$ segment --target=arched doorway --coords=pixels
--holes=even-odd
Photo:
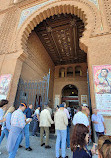
[[[78,90],[76,86],[71,84],[67,85],[62,89],[62,102],[66,102],[67,106],[70,106],[68,107],[75,109],[73,108],[77,108],[79,104],[78,95]]]
[[[45,20],[44,20],[34,28],[34,29],[29,36],[27,43],[27,48],[28,58],[23,65],[21,76],[22,76],[27,79],[31,79],[29,77],[37,77],[41,75],[42,77],[42,74],[38,75],[38,73],[45,72],[50,68],[51,72],[50,82],[49,91],[49,99],[51,99],[51,103],[52,107],[54,107],[54,103],[52,102],[54,87],[53,87],[54,79],[55,75],[54,72],[56,68],[56,66],[68,65],[68,67],[64,66],[59,70],[59,77],[62,79],[66,77],[73,78],[74,70],[74,68],[70,66],[70,64],[81,63],[87,63],[87,54],[82,50],[81,49],[79,45],[79,40],[81,36],[82,38],[82,33],[84,32],[85,28],[83,21],[78,17],[73,14],[58,14],[50,17]],[[26,75],[30,73],[30,75],[28,76]],[[33,68],[32,65],[32,61],[33,63]],[[71,107],[71,102],[70,105]]]
[[[87,4],[86,4],[81,1],[80,3],[72,1],[71,0],[71,4],[70,1],[62,1],[62,3],[60,2],[54,2],[49,5],[42,7],[42,9],[34,11],[33,14],[30,14],[30,17],[25,18],[25,21],[23,21],[21,26],[19,25],[17,26],[21,28],[17,30],[19,31],[17,33],[16,43],[15,41],[18,50],[21,50],[21,53],[25,53],[29,55],[28,57],[30,57],[34,59],[36,58],[32,55],[32,51],[30,55],[29,53],[29,47],[27,50],[27,47],[29,40],[31,34],[36,26],[48,18],[53,17],[56,15],[64,14],[70,14],[76,17],[81,20],[84,26],[84,31],[82,28],[82,30],[79,35],[75,31],[77,28],[75,24],[75,20],[72,20],[70,24],[72,25],[73,31],[73,36],[78,36],[77,40],[78,41],[73,41],[73,44],[72,44],[74,47],[72,52],[74,52],[74,54],[72,54],[72,58],[69,54],[71,53],[67,52],[65,56],[69,56],[70,57],[65,57],[66,61],[68,58],[68,63],[72,63],[75,62],[79,61],[82,62],[82,60],[86,61],[86,54],[88,49],[87,48],[88,44],[87,46],[86,42],[93,31],[94,34],[95,30],[96,26],[97,28],[95,21],[98,18],[95,12],[98,10],[91,4]],[[65,50],[61,49],[61,55],[58,51],[58,48],[57,51],[58,55],[59,53],[59,64],[67,64],[67,62],[64,61],[64,53],[62,59],[61,58],[62,51],[64,51]],[[85,55],[82,55],[85,57],[81,58],[81,55],[80,56],[79,54],[77,58],[77,48],[79,45],[79,49],[81,49],[79,53],[81,54],[81,52]],[[51,34],[52,34],[52,31],[49,25],[47,28],[47,32]],[[22,16],[21,16],[20,22],[19,24],[21,24],[22,18]],[[64,48],[67,49],[66,45],[64,43]],[[52,58],[54,59],[58,58],[56,56]],[[57,61],[55,61],[54,66],[56,65]],[[88,15],[88,14],[90,13],[90,19]],[[67,37],[67,43],[69,39]],[[69,51],[71,51],[70,47],[69,49],[68,47]],[[23,11],[26,11],[27,13],[27,9]],[[75,43],[77,43],[76,47],[75,44]],[[54,68],[53,71],[52,73],[54,73]],[[86,9],[87,7],[87,11],[86,13]],[[81,29],[81,27],[80,26],[80,31]],[[38,53],[37,50],[36,53]],[[53,54],[52,52],[51,56]],[[23,15],[24,16],[23,14],[20,14]],[[93,21],[93,25],[92,23]]]

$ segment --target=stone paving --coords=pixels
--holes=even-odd
[[[40,146],[40,137],[32,136],[30,136],[30,144],[32,145],[30,145],[33,150],[31,151],[26,151],[25,148],[25,139],[23,140],[21,145],[23,145],[23,148],[20,148],[17,153],[16,158],[55,158],[55,140],[56,142],[55,138],[50,138],[50,144],[52,148],[50,149],[45,149],[45,148]],[[3,153],[0,155],[0,158],[8,158],[8,154],[6,148],[6,140],[5,137],[0,147],[0,151]],[[72,158],[72,151],[71,153],[70,149],[66,149],[66,155],[70,157],[68,158]],[[93,158],[97,158],[97,156],[93,156]]]

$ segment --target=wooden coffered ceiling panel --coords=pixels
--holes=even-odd
[[[86,62],[86,53],[80,49],[79,44],[79,38],[81,37],[84,30],[84,23],[76,16],[69,14],[63,14],[59,15],[55,15],[49,18],[48,18],[35,27],[35,31],[38,36],[43,44],[45,48],[49,54],[55,65],[61,65],[66,64],[79,63]]]

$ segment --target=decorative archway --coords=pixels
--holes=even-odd
[[[97,6],[93,3],[89,0],[55,0],[53,1],[49,0],[52,1],[48,4],[47,4],[35,11],[26,19],[25,20],[19,28],[17,28],[17,32],[14,40],[12,48],[19,56],[19,58],[23,59],[23,61],[28,57],[27,48],[27,44],[28,38],[30,34],[34,28],[36,26],[41,22],[47,18],[54,15],[60,14],[64,13],[63,14],[67,13],[68,14],[70,13],[76,15],[84,22],[85,26],[85,32],[84,30],[83,35],[80,39],[79,43],[80,47],[83,51],[87,53],[88,51],[88,46],[90,45],[90,41],[91,37],[96,36],[99,32],[100,34],[101,23],[99,11]],[[38,2],[34,2],[33,5],[34,6],[38,4]],[[31,5],[26,8],[31,7],[32,7],[32,4],[28,4]],[[24,11],[23,9],[22,11]],[[21,13],[22,15],[22,12]]]
[[[83,34],[83,36],[80,40],[80,45],[81,49],[85,51],[87,53],[88,42],[88,38],[96,33],[100,27],[100,23],[98,11],[97,7],[92,3],[87,1],[79,0],[74,1],[70,0],[71,1],[62,0],[60,1],[56,1],[46,5],[42,7],[29,16],[23,23],[17,33],[15,42],[16,44],[16,50],[20,50],[26,53],[27,51],[26,45],[29,35],[36,25],[38,24],[47,18],[48,18],[51,16],[63,13],[70,13],[78,16],[84,22],[85,26],[85,30]],[[97,22],[98,20],[98,24]]]
[[[74,108],[74,106],[78,106],[79,104],[78,93],[78,89],[75,85],[70,84],[66,85],[64,88],[63,86],[62,93],[62,100],[60,101],[65,102],[66,102],[68,106]]]

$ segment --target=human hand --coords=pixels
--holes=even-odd
[[[32,120],[32,118],[27,118],[26,121],[27,124],[31,122]]]
[[[93,146],[91,150],[92,154],[95,154],[97,149],[97,144],[95,143],[93,143]]]
[[[93,123],[98,124],[98,122],[96,121]]]
[[[6,118],[3,118],[2,121],[5,122],[6,120]]]
[[[30,118],[29,120],[31,123],[32,119],[32,118]]]
[[[106,128],[104,131],[105,135],[106,133]]]

